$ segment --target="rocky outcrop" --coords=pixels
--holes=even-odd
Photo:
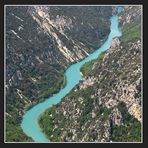
[[[133,23],[137,21],[141,20],[142,8],[141,6],[134,6],[135,7],[131,6],[125,6],[123,9],[122,14],[119,16],[119,20],[122,25],[122,28],[125,28],[125,26],[131,23]],[[140,7],[140,9],[138,8]],[[123,15],[124,14],[126,15]]]
[[[111,115],[111,119],[114,125],[122,125],[123,124],[122,121],[122,117],[121,112],[117,109],[119,108],[113,108]]]
[[[107,75],[110,76],[109,72],[110,73],[113,73],[113,76],[109,78],[109,77],[105,79],[110,79],[108,86],[103,86],[107,89],[109,89],[109,85],[112,90],[105,93],[105,89],[103,89],[99,88],[98,92],[94,95],[98,96],[99,100],[100,100],[100,104],[105,104],[106,107],[110,108],[114,107],[119,103],[117,102],[122,101],[126,104],[127,108],[131,108],[129,112],[132,115],[140,121],[141,121],[141,104],[140,106],[141,95],[137,96],[136,93],[141,94],[141,93],[138,88],[140,87],[141,83],[140,84],[141,78],[141,63],[137,63],[138,60],[140,62],[141,55],[140,57],[141,43],[140,39],[130,45],[129,43],[129,47],[128,49],[129,53],[125,52],[125,48],[121,48],[122,46],[121,44],[119,47],[119,43],[118,39],[114,39],[116,40],[113,40],[113,44],[109,50],[108,50],[103,59],[103,63],[99,63],[98,68],[96,64],[97,69],[99,69],[100,65],[103,70],[103,66],[105,70],[102,71],[98,78],[98,81],[100,81],[100,78],[103,79],[103,73],[105,73],[107,69],[109,70]],[[121,57],[115,62],[115,59],[111,60],[112,55],[116,54],[117,56],[120,53],[124,52],[123,57],[119,56]],[[131,105],[132,107],[134,103],[135,104],[137,109],[133,108],[135,110],[131,111],[132,110]],[[108,61],[112,61],[107,67],[106,64],[108,64]],[[117,69],[115,69],[114,65],[116,62],[116,65]],[[130,64],[125,62],[130,61]],[[131,58],[127,56],[132,55]],[[110,68],[111,69],[107,68],[109,66]],[[114,68],[116,71],[115,73]],[[117,42],[117,43],[114,42],[118,41]],[[111,80],[115,79],[114,80],[114,81]],[[134,112],[137,111],[137,113]]]
[[[93,86],[96,81],[96,78],[94,77],[89,77],[84,80],[86,81],[83,81],[79,87],[79,90],[85,89],[89,87],[89,86]]]

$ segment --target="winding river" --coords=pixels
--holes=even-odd
[[[111,17],[110,19],[111,23],[110,30],[111,30],[107,40],[105,42],[99,49],[97,49],[91,54],[83,60],[78,63],[73,64],[66,70],[65,74],[67,79],[67,83],[63,89],[62,89],[56,94],[51,97],[50,97],[43,102],[36,105],[26,112],[23,117],[22,121],[21,126],[25,134],[32,138],[35,142],[50,142],[45,135],[41,130],[38,123],[39,117],[45,110],[49,108],[53,105],[55,105],[60,102],[62,98],[68,94],[79,82],[81,79],[82,81],[82,77],[80,73],[80,69],[83,65],[85,63],[94,59],[98,57],[101,52],[107,50],[110,46],[114,37],[118,37],[121,36],[121,32],[118,26],[118,14],[122,11],[122,7],[118,7],[118,13]]]

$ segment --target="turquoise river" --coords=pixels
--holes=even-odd
[[[118,25],[118,14],[122,11],[122,7],[118,6],[118,13],[113,16],[110,18],[111,24],[110,29],[110,33],[107,40],[105,42],[101,47],[97,49],[91,54],[87,57],[81,61],[77,63],[73,64],[67,69],[65,73],[67,81],[67,83],[63,89],[62,89],[56,94],[51,97],[50,97],[43,102],[36,105],[27,111],[24,115],[22,120],[21,125],[22,128],[24,133],[30,137],[36,142],[50,142],[49,139],[47,139],[46,135],[42,132],[39,126],[38,121],[41,114],[47,109],[54,105],[58,104],[64,96],[65,96],[78,84],[81,79],[82,81],[82,77],[80,73],[80,69],[83,65],[83,64],[96,58],[97,58],[102,51],[106,51],[110,46],[112,42],[112,39],[116,37],[120,37],[122,35]]]

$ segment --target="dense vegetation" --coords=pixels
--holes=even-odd
[[[89,87],[85,90],[81,91],[80,90],[75,92],[72,91],[65,97],[72,101],[73,100],[77,101],[77,105],[82,111],[82,112],[78,121],[80,133],[79,134],[79,139],[80,137],[82,138],[84,133],[83,133],[82,129],[86,124],[87,122],[87,126],[88,126],[98,118],[99,119],[103,121],[101,122],[104,122],[109,119],[108,118],[111,112],[111,109],[109,109],[101,105],[99,106],[98,104],[98,109],[96,118],[94,119],[91,116],[92,110],[94,107],[94,100],[96,100],[96,98],[94,99],[91,98],[90,95],[95,92],[96,88],[94,87]],[[68,118],[67,120],[67,116],[64,115],[63,111],[60,107],[60,103],[56,105],[55,105],[49,109],[46,110],[40,117],[39,122],[40,126],[43,131],[51,141],[59,142],[60,141],[68,141],[62,136],[64,131],[68,133],[65,134],[69,137],[70,137],[74,134],[70,132],[65,131],[67,130],[66,127],[71,124],[73,124]],[[79,98],[84,98],[84,101],[82,105],[77,99]],[[91,119],[91,122],[89,122],[87,121]],[[74,121],[72,122],[75,122],[75,119],[73,119]]]
[[[6,142],[15,142],[13,141],[22,142],[31,142],[33,141],[32,138],[30,138],[24,134],[22,128],[21,128],[18,120],[16,124],[17,117],[12,117],[14,118],[7,116],[6,121],[6,125],[4,126],[8,127],[6,129],[6,134],[5,136],[7,137]]]
[[[64,114],[56,114],[56,112],[54,110],[55,106],[53,106],[50,110],[46,110],[44,113],[44,115],[42,115],[39,121],[40,126],[41,124],[41,129],[46,133],[47,137],[50,137],[50,140],[53,141],[60,141],[59,136],[61,132],[61,129],[64,125],[65,120],[66,120],[63,115]],[[59,123],[58,122],[62,123],[60,124],[61,126],[60,128],[56,128],[52,134],[52,132],[53,128],[54,130],[55,124]],[[51,118],[48,117],[51,116]]]
[[[86,63],[82,66],[80,70],[84,76],[92,75],[91,74],[93,65],[97,62],[102,59],[106,52],[107,51],[105,51],[101,53],[97,58],[90,61]]]
[[[130,23],[132,24],[128,25],[129,26],[125,28],[127,29],[123,29],[124,32],[122,37],[121,38],[124,43],[132,41],[139,38],[141,35],[141,23],[139,24],[134,24]]]
[[[141,126],[140,122],[131,115],[129,114],[125,104],[126,103],[120,102],[117,107],[121,113],[122,117],[122,120],[123,124],[118,126],[119,125],[112,125],[111,130],[111,135],[110,139],[114,142],[139,142],[141,139]],[[59,108],[60,104],[58,104],[46,110],[41,116],[39,122],[40,126],[43,131],[51,141],[57,141],[57,142],[61,141],[61,137],[63,132],[64,131],[60,129],[64,129],[68,126],[65,126],[71,124],[69,120],[69,123],[61,110],[60,109],[57,113],[57,108]],[[89,126],[91,124],[86,122],[91,119],[93,123],[94,122],[96,121],[91,117],[91,113],[94,106],[93,103],[93,99],[90,99],[90,95],[95,91],[95,87],[89,87],[86,91],[82,91],[72,92],[68,95],[69,99],[75,98],[84,97],[84,103],[85,105],[80,107],[82,110],[82,112],[79,119],[79,125],[80,125],[79,129],[81,132],[81,128],[85,125]],[[109,109],[101,105],[99,106],[98,104],[98,109],[96,119],[98,118],[104,122],[109,119],[110,114],[112,109]],[[77,105],[79,106],[80,105],[77,101]],[[80,138],[83,135],[79,134]],[[55,129],[55,125],[58,127]],[[53,131],[54,128],[55,130]]]
[[[129,114],[127,109],[125,103],[121,102],[118,104],[118,108],[122,115],[123,125],[117,126],[118,125],[113,125],[112,130],[113,133],[112,133],[111,137],[112,141],[121,142],[129,142],[127,141],[134,142],[140,142],[141,140],[141,125],[139,121]]]
[[[12,113],[11,114],[10,116],[5,116],[7,117],[6,120],[6,137],[7,137],[6,141],[11,142],[15,141],[18,142],[25,142],[32,141],[32,139],[26,136],[23,132],[21,126],[20,128],[21,118],[22,117],[18,118],[19,114],[18,116],[18,111],[13,109],[13,107],[9,105],[8,106],[7,111]],[[61,77],[59,77],[59,79],[56,84],[56,85],[50,88],[49,87],[46,91],[46,87],[45,83],[41,83],[40,87],[45,87],[45,91],[43,91],[43,93],[38,97],[41,99],[38,99],[39,101],[33,104],[31,104],[26,108],[27,110],[31,108],[31,107],[44,100],[53,94],[56,93],[65,85],[66,81],[63,75],[61,73]],[[16,106],[20,104],[21,100],[17,97],[15,100],[16,104]]]
[[[50,87],[47,85],[48,81],[47,81],[43,83],[44,82],[38,83],[37,82],[38,87],[42,90],[44,90],[40,93],[39,97],[40,99],[38,100],[41,100],[43,98],[47,98],[53,94],[57,93],[61,88],[63,88],[66,83],[66,78],[64,76],[64,72],[62,72],[57,76],[58,78],[59,79],[55,82],[57,83],[55,83]]]

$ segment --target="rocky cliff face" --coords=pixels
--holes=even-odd
[[[142,79],[141,68],[141,52],[142,48],[141,33],[141,6],[125,6],[119,18],[121,28],[123,34],[121,38],[114,38],[111,46],[107,51],[104,56],[104,57],[94,62],[90,68],[91,73],[86,76],[85,74],[85,79],[78,85],[74,88],[72,92],[63,99],[62,102],[48,110],[43,115],[40,120],[40,124],[44,131],[51,141],[61,141],[92,142],[107,142],[111,141],[120,142],[128,142],[141,141],[141,124],[142,120],[141,97],[141,83]]]
[[[63,74],[65,69],[72,63],[81,60],[98,47],[99,47],[106,38],[109,33],[110,29],[110,23],[109,18],[112,14],[112,7],[95,7],[57,6],[7,6],[6,9],[6,112],[8,124],[8,133],[7,138],[13,135],[9,132],[16,123],[17,126],[20,122],[21,117],[25,109],[33,103],[38,102],[56,92],[61,88],[64,83],[64,78]],[[19,139],[12,138],[8,139],[14,141]]]
[[[104,81],[100,83],[98,83],[100,87],[97,94],[100,104],[104,104],[107,108],[114,107],[121,101],[125,103],[130,113],[136,117],[140,122],[141,120],[141,89],[140,91],[141,85],[141,41],[139,40],[134,41],[136,42],[129,43],[129,45],[125,47],[125,45],[121,45],[121,44],[118,38],[114,39],[112,45],[105,55],[102,61],[102,64],[101,62],[97,64],[94,70],[94,74],[97,78],[98,76],[98,81]],[[98,75],[99,72],[99,77]],[[135,110],[134,108],[135,105]]]

